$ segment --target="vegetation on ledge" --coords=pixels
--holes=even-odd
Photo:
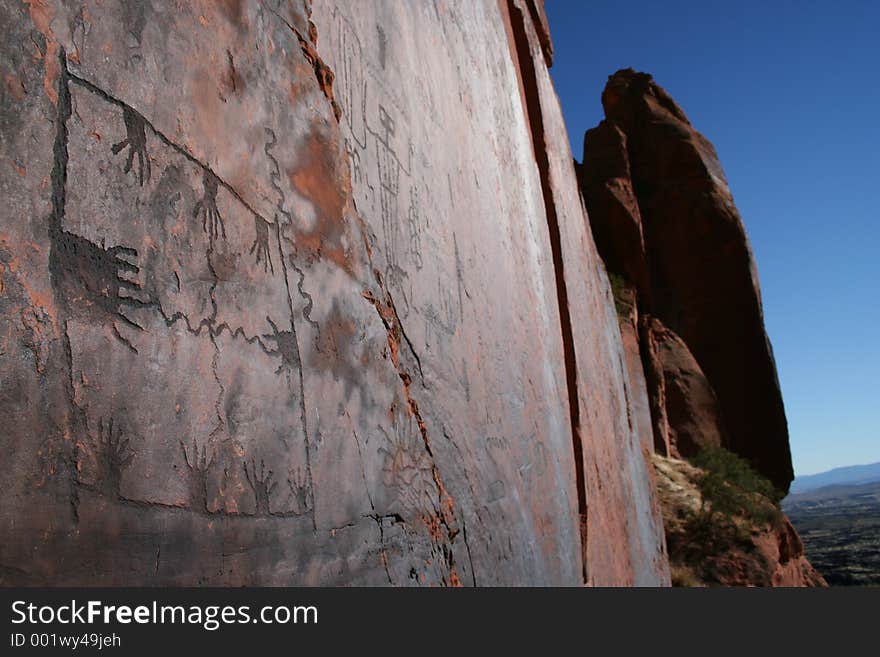
[[[825,582],[804,559],[802,545],[779,507],[780,494],[767,479],[760,476],[741,458],[722,448],[707,448],[690,461],[653,456],[674,586],[824,586]]]

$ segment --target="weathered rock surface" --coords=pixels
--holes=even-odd
[[[656,318],[646,315],[640,320],[640,343],[647,372],[646,379],[649,383],[649,397],[654,405],[652,415],[654,419],[654,443],[657,453],[678,458],[694,456],[705,447],[720,447],[724,443],[723,428],[719,405],[713,389],[686,345],[674,332],[667,328]]]
[[[599,126],[586,132],[584,140],[584,153],[589,153],[589,163],[581,168],[580,180],[591,218],[590,223],[597,247],[610,272],[620,273],[637,290],[643,301],[651,296],[642,220],[638,202],[632,186],[632,176],[626,142],[626,134],[616,125],[603,121]]]
[[[585,135],[584,163],[579,174],[596,241],[610,271],[620,274],[638,291],[638,307],[643,314],[651,314],[682,340],[717,397],[723,419],[724,445],[746,459],[784,491],[793,477],[785,415],[770,344],[764,329],[758,279],[749,243],[713,146],[690,123],[684,113],[650,75],[626,69],[611,75],[602,97],[606,120]]]
[[[659,509],[647,460],[650,441],[631,421],[628,375],[611,293],[586,223],[563,121],[547,70],[552,49],[541,2],[280,2],[108,3],[49,1],[0,4],[2,86],[0,157],[0,451],[0,582],[7,584],[664,584],[669,578]]]
[[[655,451],[652,407],[651,406],[652,399],[648,392],[649,387],[640,349],[639,327],[640,320],[635,302],[634,290],[630,288],[615,291],[615,305],[618,312],[619,325],[624,353],[624,364],[630,384],[626,390],[630,421],[643,441],[643,448],[650,453]]]

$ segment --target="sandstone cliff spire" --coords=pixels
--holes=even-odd
[[[684,112],[649,74],[623,69],[610,76],[601,98],[606,119],[586,133],[580,179],[596,243],[610,273],[621,276],[624,286],[635,289],[643,336],[670,337],[678,363],[689,362],[689,385],[706,380],[711,389],[702,388],[702,433],[708,442],[719,442],[745,459],[783,491],[793,478],[786,419],[772,351],[765,329],[756,267],[743,225],[713,145],[691,125]],[[663,387],[684,385],[682,377],[654,377],[655,439],[661,450],[669,438],[683,452],[700,448],[689,439],[676,441],[678,434],[700,435],[682,424],[695,421],[692,412],[677,413],[684,419],[674,420],[677,409]],[[668,412],[658,431],[657,415],[661,405]],[[642,339],[642,349],[650,348],[651,339]],[[711,398],[717,396],[717,412]]]

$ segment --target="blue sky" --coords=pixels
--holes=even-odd
[[[693,124],[715,144],[749,235],[759,269],[767,329],[774,347],[787,412],[796,474],[808,474],[844,465],[880,461],[880,348],[878,344],[880,260],[878,256],[880,184],[880,2],[728,2],[628,2],[597,0],[546,0],[555,48],[553,76],[563,107],[575,158],[581,160],[583,132],[603,118],[600,95],[609,74],[626,66],[651,73],[682,107]]]

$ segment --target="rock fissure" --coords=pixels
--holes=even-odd
[[[523,12],[514,0],[508,0],[515,50],[510,53],[514,58],[514,65],[519,72],[524,89],[524,104],[530,129],[534,157],[539,173],[550,240],[562,339],[576,482],[583,557],[583,580],[587,581],[586,553],[587,548],[586,523],[587,512],[586,483],[583,462],[584,458],[582,442],[576,352],[572,327],[561,242],[559,222],[550,179],[549,163],[544,135],[543,118],[537,80]]]
[[[449,568],[449,578],[445,583],[453,585],[461,584],[455,569],[454,556],[451,548],[446,542],[451,543],[460,532],[456,522],[454,501],[444,484],[433,452],[426,422],[422,417],[418,403],[411,393],[412,377],[401,364],[399,351],[403,333],[391,294],[383,287],[381,273],[374,269],[374,274],[380,286],[385,292],[384,302],[379,300],[369,291],[364,291],[363,296],[376,310],[386,330],[389,356],[401,382],[409,413],[414,417],[425,450],[431,462],[431,474],[437,490],[437,501],[434,510],[425,520],[432,538],[439,550],[443,554]],[[442,531],[442,535],[436,531]]]

